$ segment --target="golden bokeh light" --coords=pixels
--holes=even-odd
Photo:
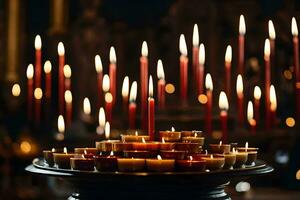
[[[168,94],[173,94],[175,91],[175,86],[173,84],[169,83],[167,85],[166,83],[165,90]]]
[[[16,97],[20,96],[21,90],[20,85],[16,83],[16,84],[13,85],[12,90],[12,95]]]
[[[288,127],[294,127],[295,125],[295,119],[293,117],[290,117],[286,118],[285,122]]]
[[[26,154],[30,152],[32,148],[30,143],[27,141],[22,141],[20,145],[20,147],[21,151],[25,153]]]
[[[200,94],[198,97],[198,101],[202,104],[206,104],[207,102],[207,96],[203,94]]]
[[[283,72],[284,77],[288,80],[291,80],[293,77],[292,72],[289,70],[284,70],[284,74]]]

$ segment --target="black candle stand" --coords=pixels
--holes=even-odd
[[[227,200],[231,199],[229,195],[224,190],[231,180],[236,179],[242,179],[255,176],[267,174],[272,172],[273,168],[267,165],[264,161],[258,160],[254,165],[243,168],[227,170],[222,170],[207,172],[134,172],[108,172],[86,171],[79,171],[68,169],[58,169],[53,167],[49,167],[45,164],[43,159],[36,158],[31,165],[27,166],[25,170],[35,175],[39,175],[47,177],[57,177],[69,182],[74,187],[74,193],[68,199],[149,199],[210,199]]]

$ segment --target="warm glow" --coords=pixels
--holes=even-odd
[[[152,99],[153,95],[153,82],[152,77],[150,74],[149,81],[149,90],[148,94],[149,92],[149,97],[151,97]]]
[[[52,65],[50,61],[48,59],[44,64],[44,71],[46,74],[51,73],[52,67]]]
[[[219,146],[222,146],[222,141],[220,141],[219,144]]]
[[[142,45],[141,54],[142,56],[147,57],[148,55],[148,46],[146,41],[143,41]]]
[[[165,86],[165,91],[169,94],[173,94],[175,91],[175,86],[173,84],[169,83]]]
[[[91,105],[89,99],[86,97],[85,96],[83,103],[83,111],[85,115],[90,115],[91,113]]]
[[[105,138],[108,139],[110,138],[110,124],[111,123],[107,122],[105,124]]]
[[[165,140],[163,136],[162,139],[162,143],[165,143]]]
[[[160,155],[157,155],[157,159],[159,160],[163,160],[162,159]]]
[[[213,91],[213,85],[212,78],[210,74],[211,73],[207,73],[205,79],[205,86],[207,90]]]
[[[55,152],[55,148],[52,148],[51,152],[52,150],[53,154]]]
[[[128,97],[129,93],[129,77],[127,76],[126,75],[123,81],[122,88],[122,97],[125,98],[123,97]]]
[[[245,35],[246,31],[246,29],[245,20],[243,15],[240,15],[239,22],[239,34],[241,35]]]
[[[66,90],[64,94],[65,102],[68,104],[72,103],[72,94],[70,90]]]
[[[42,99],[43,93],[42,89],[40,88],[36,88],[34,91],[34,98],[38,100]]]
[[[115,49],[113,46],[110,48],[109,57],[110,63],[116,63],[116,54]]]
[[[101,58],[99,55],[96,55],[95,58],[95,68],[97,73],[101,73],[103,69]]]
[[[108,92],[110,88],[110,79],[108,75],[106,73],[103,77],[103,81],[102,88],[104,92]]]
[[[205,47],[203,43],[201,43],[199,49],[199,63],[200,65],[204,65],[205,61]]]
[[[196,24],[195,23],[193,29],[193,33],[192,42],[194,47],[198,47],[199,43],[199,36],[198,25]]]
[[[292,18],[291,27],[291,31],[293,36],[298,36],[298,30],[297,23],[295,17]]]
[[[254,89],[254,97],[256,100],[260,100],[261,96],[261,90],[259,86],[255,86]]]
[[[171,132],[175,132],[175,128],[173,127],[171,127]]]
[[[250,124],[253,119],[254,117],[253,105],[252,101],[249,101],[247,107],[247,119]]]
[[[228,45],[226,49],[225,56],[225,62],[230,63],[231,63],[232,59],[232,49],[231,45]]]
[[[249,144],[248,146],[248,141],[247,143],[246,141],[245,146],[246,151],[247,151]]]
[[[63,69],[64,77],[66,78],[70,78],[72,74],[71,67],[69,65],[65,65]]]
[[[110,153],[110,156],[114,156],[114,152],[112,150]]]
[[[157,75],[158,79],[163,80],[165,79],[165,77],[163,65],[161,60],[159,59],[157,63]]]
[[[265,58],[268,58],[270,55],[270,43],[269,39],[267,39],[265,40],[264,49],[264,54]]]
[[[111,93],[107,92],[109,93],[106,93],[104,98],[106,103],[111,103],[113,101],[113,97]]]
[[[146,143],[146,142],[143,136],[142,138],[142,143]]]
[[[180,52],[182,55],[187,56],[187,47],[185,39],[185,37],[182,33],[180,36],[179,43],[179,48]]]
[[[211,153],[210,158],[213,159],[213,155]]]
[[[60,56],[64,56],[65,52],[64,44],[61,42],[59,42],[57,47],[58,55]]]
[[[226,112],[229,108],[229,105],[227,97],[224,91],[221,91],[219,97],[219,108],[222,110],[226,110]]]
[[[65,131],[65,126],[64,117],[61,115],[59,115],[58,120],[58,132],[60,133],[64,133]]]
[[[295,125],[295,119],[293,117],[290,117],[286,118],[285,122],[288,127],[294,127]]]
[[[32,148],[30,143],[28,142],[30,141],[22,141],[20,145],[20,147],[21,151],[25,153],[26,154],[30,152]]]
[[[68,150],[67,152],[67,147],[64,147],[63,149],[63,153],[67,154]]]
[[[138,136],[138,131],[135,131],[135,136]]]
[[[274,111],[277,109],[277,102],[276,93],[274,85],[271,85],[270,88],[270,105],[271,103],[270,108],[273,112]]]
[[[233,153],[236,153],[236,151],[234,147],[232,150]]]
[[[21,93],[21,89],[19,84],[15,83],[12,88],[12,95],[16,97],[18,97],[20,94]]]
[[[269,20],[268,22],[268,26],[269,38],[273,40],[275,40],[276,36],[276,34],[273,22],[271,21],[273,20]]]
[[[27,79],[32,79],[34,74],[34,68],[32,64],[29,64],[27,68],[26,73]]]
[[[134,81],[131,86],[130,93],[129,101],[131,102],[135,102],[136,101],[137,93],[137,83],[138,82]]]
[[[198,97],[198,101],[202,104],[206,104],[208,100],[207,96],[204,94],[200,94]]]
[[[99,126],[103,128],[105,127],[106,118],[105,117],[105,112],[103,107],[102,106],[99,110],[98,118]]]
[[[36,50],[40,50],[42,46],[41,38],[40,35],[36,35],[35,40],[35,44],[34,42],[35,48]]]
[[[243,95],[243,80],[241,75],[240,74],[237,76],[236,87],[236,91],[238,95],[239,97],[239,95]]]

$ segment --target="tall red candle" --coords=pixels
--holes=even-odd
[[[129,107],[128,111],[129,125],[129,129],[135,129],[136,127],[136,104],[135,100],[136,102],[137,90],[137,83],[138,82],[134,81],[131,86],[130,92]]]
[[[41,49],[42,45],[41,38],[38,34],[35,38],[35,78],[35,88],[41,88],[41,83],[42,69],[41,64],[42,66],[41,55]]]
[[[46,99],[50,99],[51,97],[52,84],[51,79],[52,64],[51,63],[49,60],[47,60],[44,65],[45,81],[45,95]]]
[[[197,73],[198,75],[198,83],[197,81],[198,95],[199,95],[203,93],[204,76],[204,72],[205,56],[205,49],[204,44],[201,43],[200,45],[199,56],[199,64]]]
[[[34,90],[35,106],[35,124],[38,125],[40,124],[41,114],[41,104],[43,93],[41,88],[37,88]]]
[[[231,45],[228,45],[226,49],[225,56],[225,91],[229,98],[230,98],[231,90],[231,70],[232,54],[232,49]]]
[[[32,107],[33,99],[33,80],[34,72],[34,68],[32,64],[29,64],[26,71],[27,81],[27,107],[28,119],[31,120],[32,120],[32,113],[33,105]]]
[[[274,127],[276,124],[276,117],[277,101],[275,88],[272,84],[270,87],[270,111],[271,125]]]
[[[246,29],[245,20],[243,15],[240,15],[239,24],[239,34],[238,51],[238,72],[239,74],[243,74],[244,69],[244,57],[245,41],[245,37]]]
[[[62,42],[59,42],[57,49],[58,50],[59,60],[58,78],[58,98],[59,114],[63,114],[64,110],[64,90],[65,92],[64,85],[64,75],[63,70],[65,63],[65,51],[64,46]]]
[[[64,74],[64,85],[65,91],[70,90],[71,90],[71,77],[72,73],[71,68],[69,65],[65,65],[63,70]]]
[[[148,106],[148,132],[151,141],[155,140],[155,101],[153,97],[153,82],[152,77],[150,74],[149,83],[149,89]]]
[[[219,100],[220,116],[221,125],[222,135],[222,141],[226,143],[228,142],[228,125],[227,127],[228,119],[228,112],[229,106],[227,97],[225,93],[226,92],[221,91],[219,96]]]
[[[205,117],[206,133],[209,135],[211,135],[212,131],[212,100],[213,84],[212,79],[210,73],[206,74],[205,82],[206,92],[207,99],[206,110],[206,119]]]
[[[122,88],[122,92],[123,108],[123,112],[126,113],[127,113],[128,109],[126,108],[128,108],[128,104],[129,90],[129,77],[127,76],[126,75],[123,81]]]
[[[260,116],[259,118],[260,114],[260,103],[261,95],[261,91],[260,87],[256,86],[255,85],[254,92],[254,118],[257,123],[259,122]]]
[[[157,63],[157,75],[158,79],[157,86],[157,91],[158,107],[160,108],[164,108],[165,106],[165,76],[162,61],[159,59]]]
[[[266,39],[265,42],[264,51],[265,69],[265,126],[267,131],[270,130],[271,125],[270,112],[270,84],[271,80],[270,67],[270,44],[269,39]]]
[[[198,25],[196,24],[194,24],[193,31],[192,44],[193,42],[193,57],[192,59],[193,67],[194,81],[196,85],[195,87],[197,90],[198,92],[198,74],[199,58],[199,38]]]
[[[237,98],[238,114],[238,122],[240,126],[242,126],[244,121],[244,102],[243,85],[243,80],[241,75],[239,74],[237,77],[236,86]]]
[[[72,119],[72,94],[70,90],[66,90],[64,94],[65,103],[66,105],[65,110],[66,108],[65,112],[66,118],[66,124],[68,127],[71,123]]]
[[[179,49],[181,54],[180,59],[180,94],[181,100],[185,101],[187,99],[188,81],[188,63],[187,52],[187,48],[185,38],[183,34],[180,35],[179,45]]]
[[[142,128],[143,130],[147,130],[147,102],[148,80],[148,47],[146,42],[145,40],[142,44],[141,54],[140,61],[140,80],[141,98],[141,114]]]
[[[249,101],[247,107],[247,119],[250,126],[251,134],[254,134],[252,135],[256,134],[256,122],[254,118],[254,114],[253,105],[252,101]]]
[[[116,91],[117,85],[116,68],[116,55],[115,48],[111,46],[109,56],[110,62],[109,69],[110,85],[110,89],[112,96],[112,103],[114,106],[116,99]]]
[[[103,73],[103,68],[101,58],[99,55],[96,55],[95,58],[95,67],[97,74],[97,86],[98,102],[98,107],[100,107],[103,103],[103,94],[102,89]]]

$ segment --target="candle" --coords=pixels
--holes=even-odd
[[[162,142],[160,144],[160,150],[173,150],[175,147],[175,143],[171,142],[165,142],[164,137],[162,137]]]
[[[121,141],[123,142],[118,142],[112,143],[112,151],[117,153],[118,154],[122,154],[124,150],[130,150],[134,147],[132,147],[132,143],[125,142]]]
[[[98,153],[98,149],[96,148],[74,148],[74,153],[77,154],[82,154],[89,155],[89,154],[93,155],[97,155]]]
[[[50,61],[48,59],[44,64],[45,81],[45,97],[48,99],[52,98],[51,97],[52,84],[51,79],[51,75],[52,65]]]
[[[65,91],[70,90],[71,90],[71,77],[72,73],[71,68],[69,65],[65,65],[63,69],[63,71],[65,79],[64,83],[65,85]]]
[[[57,153],[62,152],[62,149],[58,149],[52,148],[52,150],[43,150],[44,159],[46,163],[47,163],[49,167],[53,167],[54,166],[53,153]]]
[[[210,170],[217,170],[222,169],[225,163],[225,158],[223,157],[218,157],[220,156],[215,157],[212,155],[209,156],[211,157],[203,157],[203,160],[207,161],[206,162],[206,168]]]
[[[134,142],[133,145],[133,150],[141,150],[154,151],[158,151],[160,147],[160,143],[158,142],[147,142],[143,139],[145,138],[142,138],[142,142]]]
[[[98,91],[97,89],[98,97],[98,102],[99,108],[101,104],[102,106],[103,100],[102,86],[103,76],[103,68],[101,58],[99,55],[96,55],[95,58],[95,67],[97,74],[97,81]]]
[[[160,153],[163,159],[164,158],[168,159],[183,160],[185,157],[187,152],[182,150],[177,150],[171,149],[173,150],[161,150]]]
[[[226,169],[232,169],[235,164],[236,160],[236,154],[231,152],[230,152],[226,154],[218,154],[218,156],[223,156],[225,158],[225,162],[224,167]]]
[[[256,123],[260,122],[259,121],[260,111],[260,104],[261,94],[261,90],[259,86],[255,86],[254,89],[254,114]]]
[[[92,158],[85,158],[84,155],[79,156],[75,155],[75,156],[70,158],[70,164],[72,169],[75,170],[94,171],[94,159]]]
[[[97,134],[100,135],[104,134],[105,125],[106,121],[105,112],[102,106],[99,110],[98,115],[98,121],[99,125],[96,130]]]
[[[222,135],[222,140],[226,142],[227,142],[228,138],[228,131],[227,124],[228,114],[227,114],[229,107],[228,101],[225,92],[221,91],[219,96],[219,100],[220,116],[221,125]]]
[[[147,78],[148,80],[148,49],[147,42],[145,41],[143,41],[141,50],[140,65],[140,79],[141,97],[141,114],[142,128],[143,130],[147,130],[147,99],[148,83]]]
[[[107,121],[105,124],[105,139],[109,140],[110,138],[110,123]]]
[[[254,114],[253,105],[252,101],[248,101],[247,110],[247,119],[251,129],[251,133],[254,134],[256,133],[256,120],[254,118]]]
[[[63,153],[53,153],[53,156],[54,162],[57,166],[59,168],[65,169],[69,169],[71,168],[70,163],[70,158],[74,157],[75,154],[69,153],[68,154],[67,149],[68,148],[64,147]]]
[[[243,87],[243,80],[241,75],[240,74],[237,76],[236,87],[237,96],[238,116],[238,121],[240,126],[242,126],[244,121],[244,102],[243,104],[244,100]]]
[[[211,75],[208,73],[207,75],[206,73],[205,82],[206,91],[207,101],[206,106],[205,121],[206,131],[208,135],[211,135],[212,131],[212,107],[213,99],[212,101],[213,88],[213,84]]]
[[[201,146],[205,145],[204,144],[204,142],[205,138],[203,137],[198,137],[197,133],[196,132],[194,136],[190,136],[182,137],[182,141],[184,142],[197,143]]]
[[[271,125],[270,112],[270,84],[271,80],[270,67],[270,43],[269,39],[267,39],[265,40],[264,51],[265,69],[265,99],[265,117],[266,129],[267,131],[270,130]]]
[[[102,171],[106,172],[109,171],[117,171],[117,165],[118,165],[117,161],[117,157],[115,156],[114,155],[112,151],[111,154],[109,156],[105,156],[99,155],[101,156],[95,156],[94,158],[95,162],[95,166],[97,170],[101,172]]]
[[[200,45],[199,56],[199,66],[197,72],[198,76],[198,80],[197,84],[198,88],[198,95],[199,95],[203,93],[204,73],[205,56],[205,48],[204,44],[201,43]]]
[[[148,135],[150,136],[150,140],[153,141],[155,138],[155,121],[154,117],[155,113],[155,101],[153,97],[153,82],[152,77],[150,74],[149,81],[149,89],[148,106]]]
[[[196,86],[198,92],[198,76],[197,71],[198,73],[199,57],[199,38],[198,25],[196,24],[194,24],[193,31],[192,41],[193,47],[193,61],[192,59],[193,65],[193,69],[194,79]]]
[[[268,23],[268,29],[270,44],[270,54],[271,58],[270,59],[271,65],[275,67],[275,44],[276,34],[273,22],[271,21],[273,20],[269,20]]]
[[[198,137],[202,137],[203,132],[201,131],[194,130],[190,131],[187,131],[183,130],[182,132],[181,130],[181,137],[192,137],[196,135]]]
[[[42,75],[41,62],[41,50],[42,44],[40,35],[36,35],[34,44],[35,48],[35,87],[37,88],[41,88],[41,79]]]
[[[32,109],[33,95],[33,80],[34,72],[33,65],[31,64],[29,64],[26,71],[27,81],[27,105],[28,119],[31,120],[32,120],[32,111],[33,107]]]
[[[222,140],[221,142],[220,140],[219,144],[210,144],[211,151],[214,153],[220,154],[229,153],[230,151],[231,145],[229,144],[223,144]]]
[[[122,153],[124,153],[124,157],[127,158],[152,158],[156,156],[156,152],[152,152],[145,150],[126,150]]]
[[[135,135],[121,135],[121,140],[124,142],[142,142],[143,138],[146,142],[147,140],[148,142],[150,137],[147,135],[138,135],[138,133],[136,130]]]
[[[109,57],[110,61],[109,69],[110,85],[111,92],[112,98],[112,105],[114,105],[116,100],[116,91],[117,85],[116,68],[116,55],[115,48],[112,46],[110,49]]]
[[[137,83],[138,82],[134,81],[131,86],[130,92],[129,107],[128,117],[129,121],[129,129],[135,129],[136,125],[136,102],[135,104],[137,93]]]
[[[64,83],[64,75],[63,70],[65,63],[65,51],[64,46],[62,42],[59,42],[58,45],[57,49],[59,57],[59,61],[58,78],[58,94],[59,102],[58,100],[59,108],[59,114],[63,114],[64,108],[64,90],[65,92]]]
[[[118,143],[121,141],[119,140],[107,140],[98,142],[96,142],[96,148],[99,150],[97,151],[102,153],[102,155],[109,155],[110,152],[113,151],[113,147],[112,147],[114,143]]]
[[[179,171],[204,171],[206,166],[206,161],[204,160],[195,160],[191,155],[188,160],[176,160],[176,166]]]
[[[177,142],[179,143],[175,143],[175,149],[181,151],[185,151],[187,153],[197,153],[201,152],[202,148],[199,144],[200,143],[194,143],[188,142],[190,143],[182,142]]]
[[[119,158],[117,159],[118,165],[118,170],[122,172],[132,172],[143,171],[145,168],[145,159],[141,158]]]
[[[127,113],[128,109],[127,108],[128,104],[129,90],[129,77],[127,76],[126,75],[123,81],[122,88],[122,93],[123,105],[123,109],[124,113]]]
[[[66,109],[66,124],[68,127],[71,123],[72,119],[72,94],[70,90],[66,90],[65,92],[65,96],[63,97],[65,97]]]
[[[162,159],[160,155],[159,156],[158,154],[157,159],[146,159],[146,165],[148,170],[151,171],[162,172],[173,171],[175,166],[175,160],[173,159]]]
[[[62,115],[59,115],[58,118],[57,122],[58,132],[55,136],[56,140],[60,141],[64,140],[65,127],[65,123],[64,119]]]
[[[107,121],[111,122],[112,121],[112,117],[113,95],[109,92],[111,84],[110,86],[110,84],[111,80],[110,82],[110,78],[106,73],[103,78],[103,90],[105,94],[105,99],[104,97],[105,102],[105,106],[106,116]]]
[[[245,41],[245,37],[246,29],[245,20],[243,15],[240,15],[239,22],[239,33],[238,54],[238,72],[239,74],[243,74],[244,69],[244,57]]]
[[[162,140],[163,137],[165,141],[169,142],[173,142],[180,141],[181,139],[181,132],[179,131],[175,131],[174,127],[172,127],[170,132],[169,130],[166,131],[159,131],[160,136],[160,140]]]
[[[157,88],[158,107],[160,108],[164,108],[165,106],[165,76],[162,61],[159,59],[157,63],[157,75],[158,79]]]
[[[276,117],[277,101],[276,94],[274,85],[271,85],[270,88],[270,116],[272,125],[276,125]]]
[[[37,88],[34,90],[35,106],[35,123],[38,125],[40,123],[41,113],[41,103],[43,95],[43,92],[41,88]]]
[[[240,152],[234,149],[236,148],[233,148],[233,149],[233,153],[236,154],[236,162],[234,166],[236,168],[243,168],[245,164],[247,161],[248,157],[248,153],[246,152]]]
[[[93,120],[92,121],[91,112],[91,106],[89,98],[85,97],[83,101],[83,111],[82,120],[86,123],[87,123],[91,124]]]
[[[181,54],[180,59],[180,94],[181,100],[186,100],[187,98],[188,80],[188,63],[187,52],[187,48],[185,38],[183,34],[180,35],[179,45],[179,49]]]
[[[257,157],[258,148],[250,147],[248,147],[248,142],[246,142],[245,145],[245,147],[238,147],[237,150],[241,152],[246,152],[248,153],[248,157],[247,160],[246,165],[254,165],[255,161],[256,161]]]
[[[232,49],[231,45],[228,45],[226,49],[225,56],[225,91],[228,96],[229,97],[230,97],[231,91],[231,70],[232,54]]]

